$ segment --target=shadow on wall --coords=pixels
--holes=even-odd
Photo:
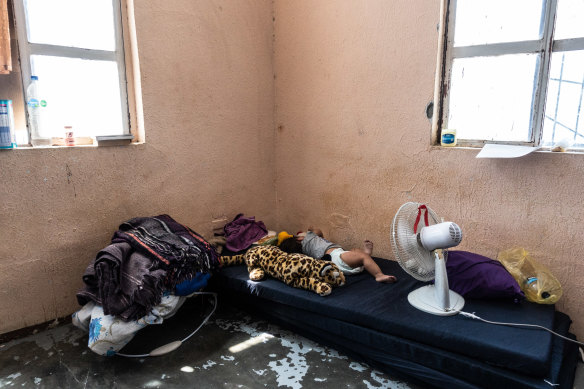
[[[329,238],[332,242],[340,244],[345,250],[350,250],[354,244],[356,238],[356,234],[354,229],[350,222],[350,217],[337,213],[332,213],[328,218],[328,224],[330,229]]]

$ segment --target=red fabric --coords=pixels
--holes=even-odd
[[[425,210],[424,218],[425,226],[429,226],[428,213],[426,205],[422,205],[418,207],[418,212],[414,225],[414,233],[417,233],[417,229],[419,221],[421,216],[422,210]]]

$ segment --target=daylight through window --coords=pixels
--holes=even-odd
[[[29,92],[25,94],[29,112],[27,121],[33,144],[50,144],[50,138],[66,136],[66,127],[71,127],[76,137],[91,137],[103,135],[120,135],[129,134],[129,125],[120,0],[85,1],[73,0],[14,0],[15,17],[19,44],[23,87],[26,92],[33,76],[38,77],[37,98],[44,103],[40,106],[38,117],[32,117]]]
[[[449,0],[447,4],[446,40],[441,89],[442,98],[438,128],[456,129],[458,144],[465,146],[478,146],[487,142],[549,146],[561,140],[570,142],[572,147],[584,149],[584,22],[584,0]]]

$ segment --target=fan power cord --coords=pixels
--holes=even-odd
[[[518,327],[522,327],[537,328],[545,330],[563,339],[577,344],[584,347],[584,343],[564,336],[557,333],[545,327],[539,325],[531,324],[511,323],[490,321],[482,318],[478,316],[473,313],[470,313],[462,311],[458,311],[458,313],[466,317],[473,319],[482,321],[489,324],[502,325]]]
[[[155,349],[146,354],[130,354],[116,353],[115,355],[124,357],[135,358],[140,358],[152,356],[160,356],[168,353],[175,350],[179,347],[197,332],[198,332],[201,327],[206,324],[209,319],[213,314],[217,307],[217,294],[213,292],[195,292],[187,296],[188,297],[195,295],[209,295],[213,297],[213,307],[211,311],[205,318],[197,328],[193,331],[186,337],[184,339],[175,341],[162,346]]]

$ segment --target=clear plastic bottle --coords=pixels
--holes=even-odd
[[[43,120],[43,112],[47,104],[45,100],[41,99],[38,82],[38,77],[33,75],[31,78],[31,82],[28,87],[26,92],[27,104],[27,108],[29,119],[31,142],[33,146],[41,146],[50,144],[50,139],[44,135]]]

